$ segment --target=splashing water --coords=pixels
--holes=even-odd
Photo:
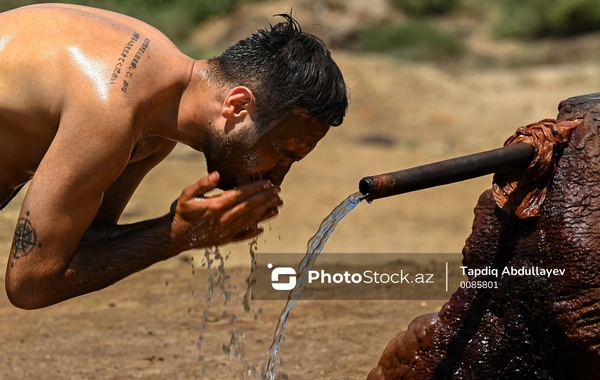
[[[218,247],[214,247],[214,252],[207,248],[204,253],[204,258],[202,266],[206,266],[208,277],[208,288],[205,295],[205,299],[206,307],[202,313],[203,320],[202,325],[202,332],[199,336],[196,345],[198,350],[202,350],[205,339],[205,334],[208,330],[208,326],[207,322],[212,320],[216,317],[211,314],[211,307],[216,285],[224,299],[225,306],[231,297],[230,293],[226,288],[226,282],[230,277],[225,270],[225,261],[227,258],[222,255]],[[205,373],[206,369],[204,366],[204,356],[200,355],[198,359],[199,363],[202,363],[202,372]],[[194,264],[192,264],[192,273],[195,274]]]
[[[244,369],[247,375],[257,378],[260,376],[260,370],[254,365],[244,358],[244,339],[246,336],[246,331],[239,329],[229,331],[230,337],[229,342],[223,343],[222,348],[223,352],[231,359],[237,359]],[[256,237],[249,245],[249,252],[251,260],[251,265],[249,273],[246,279],[246,288],[242,300],[243,309],[246,314],[251,313],[253,310],[250,305],[252,297],[252,286],[256,281],[254,277],[257,266],[256,256],[256,251],[258,247],[258,241]],[[242,315],[237,316],[233,315],[230,319],[230,324],[237,320],[242,320]],[[255,314],[254,320],[258,319],[258,314]],[[239,378],[243,379],[247,377],[243,375]]]
[[[276,375],[275,366],[276,357],[282,342],[284,332],[288,318],[292,309],[298,301],[309,272],[313,267],[320,253],[339,222],[365,198],[365,195],[358,192],[351,195],[336,207],[321,223],[317,232],[309,241],[307,245],[307,253],[299,264],[297,281],[296,285],[289,293],[287,302],[281,313],[271,346],[268,352],[268,359],[267,368],[265,373],[263,379],[268,380],[274,380]]]
[[[242,301],[245,312],[250,312],[251,310],[250,302],[252,298],[252,287],[256,281],[254,277],[257,267],[256,253],[257,247],[257,239],[255,238],[249,245],[250,263],[251,265],[248,277],[246,279],[246,290]]]
[[[229,255],[224,256],[216,246],[213,250],[206,248],[202,261],[202,266],[206,268],[208,279],[208,288],[206,292],[204,301],[206,306],[202,314],[203,321],[202,330],[197,342],[197,350],[203,350],[203,346],[207,345],[212,347],[213,342],[205,341],[208,336],[209,322],[215,322],[219,320],[227,320],[231,326],[229,333],[229,339],[221,344],[221,350],[231,360],[241,366],[242,373],[239,379],[246,379],[247,377],[260,378],[262,372],[258,367],[247,360],[244,355],[246,332],[243,328],[236,327],[243,320],[250,316],[256,321],[262,313],[262,308],[257,311],[251,307],[252,287],[256,281],[254,277],[257,264],[255,255],[258,248],[258,241],[256,237],[249,243],[249,252],[251,260],[251,267],[248,276],[245,280],[246,288],[242,294],[234,294],[237,292],[231,290],[231,269],[227,273],[225,265]],[[202,354],[197,358],[202,368],[202,377],[208,376],[207,369],[207,358]],[[243,314],[235,311],[239,297],[243,306]],[[217,297],[223,300],[223,304],[213,305]],[[237,371],[233,366],[229,368],[230,372]]]

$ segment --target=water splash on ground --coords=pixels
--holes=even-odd
[[[231,375],[237,373],[241,379],[252,378],[260,378],[264,368],[261,370],[258,365],[254,365],[246,359],[244,341],[247,337],[247,333],[244,328],[240,328],[249,317],[253,320],[257,320],[262,313],[262,308],[257,310],[251,306],[252,294],[252,286],[256,283],[255,272],[257,265],[255,256],[258,246],[258,240],[254,239],[249,243],[250,270],[245,280],[246,287],[239,290],[231,278],[234,274],[235,269],[224,267],[229,256],[223,256],[217,247],[205,250],[202,260],[202,267],[206,268],[208,285],[203,302],[206,306],[202,312],[202,330],[197,342],[198,350],[213,350],[215,343],[219,344],[222,352],[232,361],[229,370]],[[210,324],[225,320],[230,323],[229,337],[226,341],[214,342],[215,334],[210,334],[211,339],[207,339],[209,335],[208,331]],[[209,376],[207,368],[207,358],[201,353],[198,360],[202,367],[202,377]],[[239,311],[240,301],[244,311]]]

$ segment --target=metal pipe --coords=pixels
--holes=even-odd
[[[377,199],[428,188],[466,180],[490,174],[507,169],[526,169],[531,162],[535,153],[535,149],[527,143],[519,143],[510,146],[450,159],[390,173],[366,177],[362,178],[359,183],[359,190],[362,194],[367,195],[366,199],[370,201]]]

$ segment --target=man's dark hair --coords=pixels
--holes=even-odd
[[[270,30],[261,29],[250,37],[240,41],[227,49],[218,57],[210,59],[211,73],[220,83],[236,86],[245,86],[252,90],[256,99],[257,115],[257,127],[264,131],[274,120],[279,119],[292,110],[301,109],[322,123],[329,126],[338,126],[342,123],[348,107],[347,89],[340,69],[333,60],[324,42],[316,36],[303,32],[299,24],[290,14],[278,14],[286,20],[274,26],[270,25]]]

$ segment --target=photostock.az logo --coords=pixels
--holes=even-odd
[[[296,272],[294,268],[290,267],[278,267],[273,269],[271,275],[271,284],[274,290],[292,290],[296,285]],[[289,276],[288,282],[279,282],[279,276]],[[267,266],[270,270],[273,266],[270,262]]]

